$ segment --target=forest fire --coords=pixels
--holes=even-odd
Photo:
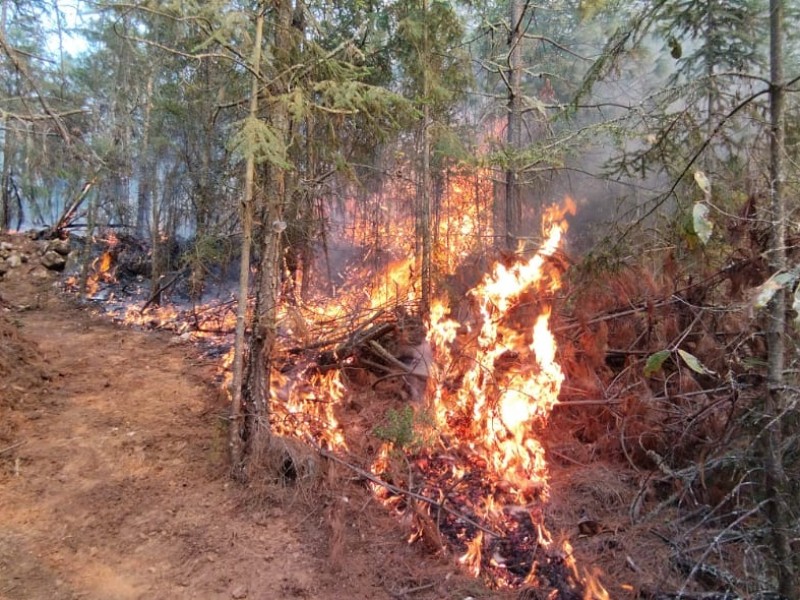
[[[552,207],[546,212],[543,244],[526,260],[500,262],[453,307],[445,297],[434,301],[425,320],[427,335],[413,343],[428,345],[432,353],[431,380],[422,402],[414,402],[412,421],[432,431],[425,444],[416,444],[388,434],[369,471],[433,502],[421,507],[414,505],[412,520],[416,523],[410,540],[431,536],[423,521],[435,522],[439,546],[455,551],[464,570],[499,587],[527,586],[559,590],[557,598],[605,598],[597,578],[581,577],[568,544],[558,547],[546,526],[544,514],[550,493],[545,452],[537,434],[545,428],[564,378],[556,357],[556,343],[549,326],[551,307],[547,297],[560,287],[559,261],[552,260],[567,229],[566,215],[575,213],[575,204],[568,198],[563,207]],[[380,366],[364,356],[365,348],[385,359],[385,336],[398,336],[398,315],[418,303],[413,259],[390,261],[380,275],[370,277],[365,268],[333,299],[282,306],[282,330],[270,388],[271,429],[278,435],[300,439],[333,452],[351,453],[348,437],[354,434],[339,417],[354,384],[350,377],[354,364]],[[199,328],[198,314],[208,313],[205,324],[218,322],[208,333],[232,331],[233,312],[196,306],[192,312],[154,306],[146,311],[128,308],[123,317],[126,323],[170,328],[178,334],[191,331],[192,340],[206,335]],[[377,484],[371,489],[392,510],[406,515],[413,504],[405,497]],[[348,336],[318,341],[322,331],[337,322],[354,332]],[[392,465],[399,452],[412,471],[404,473]],[[287,343],[305,344],[294,351]]]
[[[309,501],[307,525],[331,534],[297,555],[319,565],[319,542],[327,542],[331,580],[363,574],[393,597],[498,596],[525,600],[775,598],[800,599],[800,439],[795,426],[800,416],[800,205],[791,201],[800,172],[795,131],[800,114],[796,42],[789,36],[795,3],[763,2],[459,2],[112,2],[87,2],[4,2],[1,62],[5,67],[3,190],[0,207],[0,315],[26,326],[46,351],[83,346],[74,384],[43,377],[13,390],[12,419],[0,420],[0,471],[22,489],[42,455],[28,440],[61,439],[76,428],[36,429],[77,408],[139,409],[129,375],[171,402],[158,437],[141,425],[133,439],[116,435],[133,469],[208,445],[244,501],[222,515],[280,521],[260,501],[285,494]],[[192,593],[229,576],[228,596],[278,595],[260,585],[258,565],[228,560],[210,577],[186,577],[176,569],[132,569],[143,590],[191,580]],[[173,394],[183,358],[218,390]],[[101,314],[118,324],[158,332],[153,337],[91,326]],[[136,478],[167,501],[176,478]],[[249,536],[249,522],[237,546],[256,547],[263,531]],[[50,302],[53,287],[73,294],[74,303]],[[331,581],[302,577],[311,595]],[[76,479],[52,461],[43,471]],[[81,497],[119,497],[104,487]],[[0,372],[0,401],[12,382]],[[86,403],[72,392],[85,382]],[[109,341],[101,353],[88,339]]]
[[[563,208],[553,207],[547,212],[544,243],[529,260],[509,265],[500,263],[469,293],[470,319],[461,323],[451,319],[444,300],[433,306],[428,332],[439,373],[430,403],[440,443],[413,456],[414,479],[424,481],[421,491],[426,496],[457,507],[469,520],[461,519],[451,513],[437,516],[441,532],[461,554],[459,561],[473,576],[484,575],[499,587],[524,585],[561,590],[561,598],[577,597],[574,590],[582,585],[568,547],[556,549],[544,523],[543,508],[549,496],[548,471],[543,448],[535,433],[542,430],[557,399],[564,376],[556,360],[556,343],[548,327],[551,309],[544,297],[560,286],[558,269],[549,261],[567,228],[566,214],[574,214],[575,205],[568,199]],[[393,506],[404,509],[389,492],[375,490]],[[379,472],[387,468],[384,456],[372,468]],[[485,523],[485,528],[477,529],[475,522]]]

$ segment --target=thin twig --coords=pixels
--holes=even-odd
[[[427,590],[432,588],[436,585],[432,583],[427,584],[405,589],[395,592],[389,591],[390,595],[396,598],[405,599],[409,593],[410,594]]]
[[[590,325],[631,315],[654,308],[660,308],[677,302],[677,298],[673,297],[651,304],[643,304],[630,309],[619,311],[598,316],[588,321],[574,323],[555,328],[553,333],[558,333],[571,330],[586,325]]]
[[[23,445],[28,442],[25,440],[19,442],[7,447],[0,450],[0,455],[1,455]]]

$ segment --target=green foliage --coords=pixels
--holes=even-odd
[[[252,156],[258,164],[269,163],[284,169],[291,169],[292,165],[287,159],[287,149],[279,132],[267,122],[257,118],[246,117],[240,124],[238,130],[232,138],[229,146],[230,150],[245,158]]]
[[[643,371],[644,377],[649,377],[659,372],[664,364],[671,354],[670,350],[662,350],[653,354],[648,357]]]
[[[676,76],[689,80],[699,77],[703,78],[715,69],[735,71],[744,73],[763,62],[762,47],[760,43],[766,33],[762,16],[763,3],[759,0],[715,0],[711,2],[699,2],[695,0],[679,0],[665,3],[659,15],[659,27],[665,36],[678,65]],[[676,48],[683,46],[695,49],[689,52],[676,52]],[[712,86],[712,82],[704,80],[703,86]]]
[[[703,375],[716,375],[716,373],[703,365],[697,357],[686,351],[680,348],[676,350],[680,356],[689,368],[696,373]]]
[[[184,257],[184,262],[188,264],[193,264],[198,263],[203,265],[214,264],[227,264],[230,260],[234,252],[234,249],[230,238],[211,234],[201,234],[196,238]]]
[[[433,429],[433,422],[430,416],[424,413],[416,413],[411,405],[405,405],[399,410],[389,409],[385,415],[384,424],[376,426],[373,432],[378,438],[390,443],[398,450],[405,450],[413,453],[431,445],[435,436]]]
[[[346,115],[352,115],[361,114],[371,120],[383,120],[398,123],[398,117],[403,115],[418,114],[412,104],[401,96],[384,88],[357,81],[335,81],[327,80],[316,83],[313,87],[317,100],[314,104],[324,112]]]
[[[621,63],[628,58],[631,52],[642,43],[658,18],[660,8],[666,4],[666,0],[634,4],[628,15],[625,10],[619,10],[620,23],[608,39],[602,51],[598,57],[587,71],[573,97],[573,101],[576,105],[589,96],[595,85],[617,71]]]
[[[426,8],[424,2],[417,0],[412,2],[402,1],[394,3],[392,10],[397,19],[397,25],[392,41],[393,48],[400,61],[405,77],[404,83],[409,95],[416,97],[419,102],[426,103],[437,113],[441,114],[467,89],[471,76],[468,56],[460,49],[464,31],[460,17],[450,2],[430,2]]]

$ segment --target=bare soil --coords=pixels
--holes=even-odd
[[[226,463],[224,407],[213,384],[216,365],[203,359],[190,346],[175,344],[164,335],[121,329],[58,296],[53,276],[29,263],[7,274],[0,286],[0,600],[26,599],[243,598],[414,598],[483,596],[489,594],[480,584],[463,580],[452,563],[441,561],[421,569],[418,555],[405,544],[401,534],[369,516],[375,506],[337,507],[351,502],[347,496],[275,489],[247,490],[230,480]]]

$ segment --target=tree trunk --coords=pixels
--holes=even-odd
[[[90,275],[92,250],[95,226],[96,212],[96,203],[95,198],[91,197],[88,204],[87,223],[87,227],[85,241],[81,254],[81,272],[79,286],[79,295],[83,300],[88,300],[88,280]]]
[[[161,292],[158,291],[160,287],[162,278],[165,273],[165,266],[166,262],[164,254],[166,247],[162,240],[161,223],[161,214],[159,202],[153,200],[151,203],[151,226],[150,230],[151,244],[151,300],[153,304],[161,305]]]
[[[521,148],[522,118],[522,43],[523,33],[522,24],[524,13],[523,0],[510,0],[510,20],[508,71],[508,97],[507,140],[510,156],[506,174],[505,222],[506,240],[506,248],[510,250],[515,249],[518,232],[517,225],[520,219],[521,203],[521,198],[515,154]]]
[[[779,593],[791,600],[798,600],[798,590],[793,577],[792,553],[789,546],[792,510],[786,505],[787,493],[787,479],[783,464],[782,425],[786,408],[784,376],[785,364],[785,327],[786,293],[781,289],[774,297],[769,308],[769,322],[767,330],[767,342],[769,355],[768,376],[769,388],[765,404],[766,431],[763,440],[765,471],[765,490],[768,500],[767,513],[770,523],[773,550],[778,579]],[[785,124],[784,106],[785,102],[783,47],[784,0],[770,0],[770,125],[771,133],[770,156],[770,192],[771,226],[769,255],[771,270],[776,273],[785,271],[787,264],[785,248],[786,243],[784,182]]]
[[[139,239],[145,239],[148,232],[147,221],[152,192],[151,187],[152,179],[150,149],[149,145],[154,79],[153,74],[148,74],[145,91],[145,100],[139,158],[139,170],[137,200],[136,231]]]
[[[269,435],[269,407],[268,403],[272,352],[275,344],[281,268],[280,253],[282,236],[286,226],[282,218],[288,195],[286,169],[282,166],[270,163],[266,168],[265,204],[260,213],[261,232],[260,241],[261,252],[257,290],[246,382],[243,391],[244,418],[243,429],[244,444],[243,455],[247,458],[254,455]],[[286,74],[291,63],[292,46],[291,23],[293,11],[291,0],[274,0],[275,28],[273,45],[274,67],[279,76],[273,79],[271,94],[273,98],[279,98],[287,92]],[[286,105],[279,99],[273,102],[270,112],[271,125],[285,148],[289,146],[289,117]]]
[[[4,114],[2,123],[3,145],[3,158],[2,175],[0,181],[0,231],[6,231],[9,229],[11,220],[11,166],[13,154],[13,140],[14,134],[8,126],[8,117]]]
[[[423,98],[422,149],[422,169],[419,193],[419,227],[421,235],[422,253],[420,274],[421,284],[421,296],[420,313],[424,317],[428,314],[431,300],[432,256],[431,207],[431,182],[430,165],[431,139],[430,135],[431,123],[429,100],[430,93],[429,68],[425,63],[423,67]],[[423,61],[427,64],[427,57],[429,52],[427,19],[428,9],[428,0],[423,0],[424,35],[423,40]]]
[[[0,231],[7,231],[10,225],[11,187],[11,166],[13,151],[13,134],[8,126],[8,115],[4,113],[2,120],[3,152],[3,157],[2,174],[0,178]],[[7,20],[8,0],[0,0],[0,34],[5,38]]]
[[[234,350],[231,412],[230,419],[229,441],[231,465],[235,473],[241,473],[242,455],[242,444],[241,419],[244,354],[244,346],[245,326],[249,288],[249,280],[250,254],[252,239],[255,167],[255,158],[252,153],[247,157],[244,188],[244,196],[241,207],[242,215],[242,240]],[[258,113],[258,101],[260,68],[264,18],[263,7],[259,6],[256,24],[256,30],[251,62],[252,76],[249,113],[251,118],[256,118]]]
[[[211,87],[211,61],[207,57],[203,62],[203,74],[204,92],[202,96],[202,122],[203,140],[201,144],[201,161],[198,182],[195,188],[195,240],[200,241],[211,232],[214,187],[212,174],[213,154],[215,129],[216,99]],[[189,281],[189,293],[192,300],[197,302],[201,299],[206,283],[206,276],[204,258],[198,252],[194,252],[190,263],[191,273]]]

